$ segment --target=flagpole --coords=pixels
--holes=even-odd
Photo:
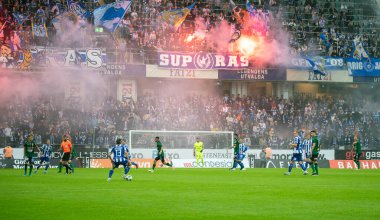
[[[120,23],[129,9],[133,2],[133,0],[130,0],[130,2],[128,6],[125,10],[124,14],[123,15],[117,24],[117,25],[114,31],[112,32],[115,32]],[[124,0],[123,2],[125,2]]]
[[[32,34],[33,40],[35,38],[34,33],[35,35],[34,30],[34,22],[33,18],[31,22],[32,30]]]
[[[20,25],[21,27],[25,21],[29,20],[31,20],[27,18],[29,18],[29,14],[23,21]]]
[[[0,27],[0,31],[2,31],[5,25],[8,21],[5,21],[1,28]]]

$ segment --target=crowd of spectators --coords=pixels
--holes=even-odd
[[[270,10],[273,19],[272,23],[281,22],[285,30],[290,33],[289,44],[293,54],[326,55],[324,56],[347,57],[352,56],[352,41],[357,34],[363,34],[363,44],[371,57],[380,57],[378,46],[380,25],[377,13],[374,8],[378,7],[375,1],[361,3],[357,1],[350,2],[316,1],[309,0],[301,1],[274,1],[265,0],[261,1],[251,1],[258,10]],[[202,18],[205,22],[207,30],[221,22],[226,20],[232,27],[237,23],[228,1],[211,1],[199,2],[191,12],[182,26],[177,32],[169,31],[167,26],[157,25],[157,18],[162,11],[184,7],[190,4],[190,1],[176,1],[176,5],[169,1],[150,1],[146,3],[136,1],[132,7],[132,12],[127,14],[122,24],[123,36],[127,36],[127,45],[135,45],[148,51],[153,51],[157,49],[162,49],[172,51],[184,50],[197,51],[210,49],[210,45],[202,39],[187,42],[186,40],[189,35],[194,33],[195,27],[194,18]],[[245,1],[234,1],[243,8]],[[268,33],[268,38],[276,37]],[[361,11],[355,10],[358,5]],[[272,28],[277,29],[276,24]]]
[[[129,100],[121,102],[109,97],[101,101],[87,100],[80,104],[66,104],[43,98],[32,100],[15,100],[0,108],[0,141],[1,145],[19,146],[28,134],[34,132],[37,144],[49,138],[53,144],[59,144],[63,134],[70,134],[75,144],[97,145],[106,146],[114,142],[117,136],[127,136],[129,130],[200,130],[209,131],[228,130],[243,134],[255,149],[263,147],[268,143],[275,149],[286,149],[292,136],[292,131],[297,130],[306,132],[316,128],[325,149],[337,149],[341,146],[347,145],[355,131],[359,131],[364,148],[374,148],[379,144],[380,120],[379,112],[371,109],[366,100],[355,100],[349,97],[341,98],[326,97],[316,98],[297,97],[288,99],[261,97],[257,98],[234,96],[204,96],[190,95],[185,97],[171,96],[157,98],[151,94],[140,95],[137,101]]]
[[[352,56],[352,42],[356,35],[363,34],[363,44],[371,58],[380,56],[379,50],[380,42],[379,36],[380,26],[377,10],[378,6],[376,1],[320,1],[306,0],[304,1],[288,1],[287,7],[283,10],[284,16],[283,25],[286,30],[291,33],[290,45],[294,48],[294,53],[302,53],[306,54],[314,51],[314,54],[339,57],[348,57]]]
[[[160,14],[165,11],[181,8],[188,6],[194,2],[194,0],[177,1],[163,0],[157,1],[144,1],[134,2],[131,12],[126,14],[121,25],[120,29],[122,33],[122,38],[126,40],[127,47],[131,45],[135,51],[141,51],[140,49],[145,52],[145,63],[155,62],[156,56],[155,52],[158,50],[175,51],[215,51],[215,46],[213,41],[200,37],[193,38],[194,34],[199,32],[206,33],[212,29],[222,24],[228,24],[232,32],[224,34],[232,35],[232,34],[239,22],[232,10],[232,6],[228,0],[202,1],[198,1],[178,30],[174,30],[166,23],[160,21]],[[256,9],[261,12],[273,9],[273,11],[277,10],[277,3],[273,0],[256,0],[251,2]],[[246,1],[242,0],[235,0],[234,3],[244,9]],[[226,39],[226,44],[229,42]],[[275,13],[272,14],[277,17]]]
[[[279,1],[271,0],[254,0],[250,2],[259,10],[267,10],[271,13],[273,22],[282,23],[284,29],[290,33],[289,42],[293,53],[346,57],[351,56],[353,38],[358,34],[363,34],[363,43],[372,57],[379,57],[379,30],[380,25],[376,9],[378,7],[376,1],[347,1],[286,0]],[[142,1],[133,1],[130,11],[125,15],[115,35],[126,48],[137,53],[143,52],[146,62],[151,62],[155,56],[155,51],[162,49],[170,51],[186,50],[191,51],[209,50],[213,46],[203,39],[186,40],[196,29],[196,18],[204,20],[205,30],[216,26],[224,20],[233,26],[238,22],[232,12],[230,3],[226,0],[216,0],[198,1],[194,8],[190,13],[181,27],[176,31],[171,30],[167,24],[159,21],[160,14],[164,11],[186,7],[195,1],[193,0],[146,0]],[[57,16],[68,10],[66,1],[46,1],[26,0],[22,1],[6,0],[0,0],[0,27],[4,25],[3,32],[0,36],[2,43],[11,44],[10,40],[20,38],[20,45],[56,46],[56,38],[60,36],[54,26],[52,21]],[[31,37],[31,20],[36,24],[45,23],[48,30],[48,37]],[[82,37],[87,39],[66,46],[86,47],[91,40],[95,34],[93,28],[87,28],[87,34]],[[86,10],[93,11],[100,4],[90,1],[80,1]],[[14,13],[23,15],[28,18],[23,24],[19,24]],[[236,4],[245,9],[245,0],[235,0]],[[87,22],[92,23],[94,19],[90,17]],[[268,38],[276,37],[268,33]],[[273,29],[279,27],[275,25]]]
[[[15,0],[0,0],[0,43],[13,47],[15,47],[14,50],[21,49],[16,47],[28,48],[30,46],[50,46],[81,47],[86,46],[89,41],[75,42],[71,41],[69,38],[63,42],[59,40],[61,36],[57,34],[57,30],[53,24],[54,19],[60,15],[68,11],[67,0],[57,0],[53,1],[45,0],[23,0],[19,1]],[[93,3],[93,1],[82,1],[81,4],[86,10],[90,11],[101,5],[98,3]],[[41,33],[33,35],[33,25],[36,26],[46,27],[46,30]],[[89,34],[93,33],[93,30],[87,29],[88,33]],[[77,20],[73,19],[73,23],[77,22]],[[88,23],[92,22],[89,18]]]

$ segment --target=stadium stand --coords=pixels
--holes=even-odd
[[[326,0],[320,1],[304,0],[300,1],[292,0],[275,1],[271,0],[256,0],[251,3],[259,9],[268,9],[276,19],[291,35],[289,39],[294,53],[346,57],[350,56],[352,41],[357,34],[363,34],[363,45],[367,48],[371,57],[379,57],[380,53],[378,49],[380,28],[379,15],[376,8],[371,6],[378,4],[374,0],[366,1],[355,0],[349,1],[332,1]],[[205,19],[208,28],[225,19],[230,23],[236,23],[230,7],[227,1],[199,1],[178,32],[169,31],[166,25],[157,25],[157,19],[160,13],[166,10],[185,7],[193,1],[169,1],[163,0],[155,1],[146,1],[134,1],[130,11],[126,15],[120,25],[115,45],[133,54],[142,54],[142,58],[130,61],[149,63],[154,62],[155,50],[169,50],[173,51],[182,50],[195,51],[211,49],[204,40],[194,40],[186,45],[182,44],[188,35],[193,34],[196,17]],[[0,2],[0,23],[4,28],[4,32],[0,36],[1,42],[8,44],[23,45],[54,46],[62,46],[57,39],[59,35],[54,26],[54,19],[67,10],[67,1],[57,1],[4,1]],[[88,45],[101,45],[106,43],[96,37],[85,34],[86,40],[78,42],[65,42],[66,46],[84,47]],[[32,37],[32,23],[37,24],[46,24],[47,30],[47,37]],[[100,4],[90,1],[79,1],[86,10],[92,11]],[[237,5],[244,7],[246,1],[235,1]],[[25,21],[20,22],[18,17],[26,17]],[[93,23],[92,18],[88,17],[88,22]],[[94,31],[84,29],[85,33]]]
[[[347,97],[306,98],[301,96],[289,99],[260,97],[194,97],[185,97],[189,101],[185,105],[179,97],[166,97],[158,101],[153,99],[151,95],[138,96],[138,101],[118,102],[112,98],[106,98],[100,103],[89,102],[87,106],[95,106],[90,109],[83,110],[83,105],[73,105],[71,109],[65,108],[45,97],[33,101],[31,105],[24,105],[26,100],[14,100],[7,105],[0,107],[0,142],[6,145],[10,143],[14,145],[21,143],[31,129],[43,139],[48,138],[57,144],[64,133],[70,133],[76,143],[92,143],[94,137],[97,144],[109,144],[120,132],[132,129],[163,129],[172,130],[190,128],[197,130],[235,130],[250,136],[255,146],[270,141],[274,148],[284,148],[288,142],[289,133],[281,133],[280,130],[292,131],[292,129],[302,127],[306,129],[313,123],[320,129],[322,139],[326,142],[324,146],[335,147],[341,146],[346,131],[352,134],[356,129],[362,132],[365,148],[374,148],[380,141],[377,135],[380,131],[380,123],[379,112],[366,112],[364,100],[353,100]],[[345,57],[351,56],[352,41],[356,34],[363,34],[363,43],[372,57],[380,57],[379,43],[380,23],[379,14],[373,6],[377,2],[373,0],[364,1],[358,0],[343,1],[323,0],[319,1],[313,0],[256,0],[252,3],[258,8],[269,10],[280,24],[291,34],[290,43],[293,53]],[[187,35],[194,33],[195,17],[203,17],[209,27],[222,20],[232,23],[237,22],[232,15],[227,0],[199,1],[178,32],[171,32],[164,26],[155,24],[160,12],[189,5],[192,1],[145,0],[147,1],[134,1],[130,11],[126,14],[116,34],[115,50],[124,50],[128,52],[127,62],[156,63],[155,52],[159,50],[177,51],[182,50],[192,51],[209,50],[207,42],[194,40],[184,47],[183,43]],[[66,41],[66,45],[60,45],[53,21],[56,16],[67,10],[67,1],[23,0],[24,1],[0,0],[0,25],[3,29],[0,40],[4,44],[13,45],[13,50],[18,50],[21,46],[69,46],[84,47],[88,45],[104,46],[104,42],[94,36],[91,40],[76,42]],[[46,36],[32,37],[32,24],[46,24],[47,30]],[[79,1],[85,6],[86,10],[92,11],[100,5],[91,1]],[[180,114],[194,103],[202,103],[202,107],[194,108],[188,114]],[[234,1],[243,7],[246,1]],[[26,18],[22,23],[18,19],[18,15]],[[274,134],[269,135],[269,131],[274,129]],[[204,118],[196,120],[196,115]],[[92,38],[88,33],[86,39]]]
[[[297,97],[287,100],[280,98],[225,96],[224,97],[212,96],[208,97],[194,96],[179,97],[175,96],[168,96],[157,99],[151,94],[146,94],[139,97],[136,102],[130,101],[120,102],[110,97],[106,97],[101,101],[82,101],[81,104],[66,100],[66,104],[52,101],[45,96],[35,100],[13,100],[6,106],[0,107],[0,143],[16,146],[24,140],[29,132],[33,131],[40,141],[50,138],[52,143],[59,143],[63,134],[70,133],[75,144],[92,144],[94,137],[97,145],[106,145],[114,141],[117,136],[130,129],[154,130],[158,129],[169,130],[233,130],[243,134],[251,139],[253,146],[263,146],[268,142],[276,149],[285,149],[288,144],[293,129],[302,128],[306,130],[317,127],[325,148],[337,148],[344,145],[344,135],[352,135],[356,129],[362,133],[364,149],[376,148],[379,142],[378,135],[380,131],[380,117],[379,112],[368,112],[367,101],[340,97],[336,98],[330,97],[317,98]],[[31,102],[32,106],[25,104]]]

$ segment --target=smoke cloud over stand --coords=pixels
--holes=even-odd
[[[281,24],[277,23],[271,15],[271,30],[264,30],[264,21],[253,19],[249,19],[245,25],[246,27],[241,30],[241,36],[237,41],[230,43],[231,37],[236,31],[235,25],[231,24],[224,20],[217,22],[215,26],[208,27],[204,18],[199,17],[195,18],[195,33],[186,38],[186,42],[192,41],[193,39],[206,41],[209,48],[207,49],[221,53],[227,53],[242,54],[248,57],[252,64],[257,67],[264,66],[268,64],[273,65],[284,65],[289,64],[291,59],[289,43],[289,35],[282,29]]]

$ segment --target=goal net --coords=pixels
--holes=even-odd
[[[232,153],[233,137],[233,131],[169,131],[147,130],[129,130],[129,145],[131,152],[133,158],[154,158],[157,153],[156,144],[153,139],[158,136],[163,146],[165,153],[165,157],[171,160],[176,159],[194,159],[193,149],[197,136],[203,143],[204,147],[203,154],[205,159],[227,159],[232,158],[231,153]]]

